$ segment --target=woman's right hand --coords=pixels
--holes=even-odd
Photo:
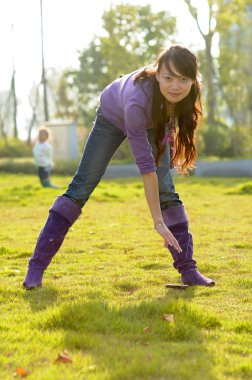
[[[178,253],[181,253],[182,251],[182,250],[178,242],[174,236],[168,228],[163,221],[158,221],[154,226],[157,232],[163,237],[165,242],[164,244],[167,249],[168,245],[169,245],[175,248]]]

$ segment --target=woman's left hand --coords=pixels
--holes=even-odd
[[[178,242],[172,233],[168,228],[163,221],[160,221],[154,224],[156,225],[154,226],[157,232],[163,237],[165,241],[164,244],[167,249],[168,246],[169,245],[175,248],[178,253],[181,253],[182,251],[182,250]]]

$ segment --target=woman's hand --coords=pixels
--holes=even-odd
[[[165,242],[165,246],[167,249],[168,245],[169,245],[175,248],[178,253],[181,253],[182,251],[182,250],[178,242],[175,238],[171,232],[167,227],[163,221],[157,221],[159,222],[155,223],[154,227],[159,234],[164,238]]]
[[[183,252],[178,242],[163,221],[162,216],[161,207],[160,209],[159,189],[158,180],[156,172],[151,172],[143,175],[145,193],[146,197],[153,220],[155,224],[154,227],[159,234],[164,238],[165,242],[165,247],[168,247],[168,245],[173,246],[175,250],[179,253]]]

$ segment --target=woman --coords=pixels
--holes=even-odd
[[[47,221],[39,236],[33,255],[29,262],[28,271],[23,286],[27,289],[32,289],[41,285],[44,271],[47,267],[59,249],[69,228],[78,218],[84,205],[102,177],[112,156],[127,136],[135,159],[143,178],[146,199],[153,219],[154,227],[159,235],[163,237],[165,245],[171,252],[174,262],[174,267],[180,272],[184,285],[195,285],[214,286],[215,282],[199,273],[196,267],[196,262],[193,258],[193,245],[192,236],[188,229],[188,218],[183,204],[175,190],[170,172],[170,167],[175,167],[178,171],[183,172],[192,167],[196,157],[195,134],[199,116],[201,115],[199,75],[197,58],[191,51],[184,47],[177,45],[163,50],[155,64],[121,77],[106,87],[102,93],[96,119],[92,130],[90,134],[78,169],[66,192],[61,196],[57,197],[50,210]]]

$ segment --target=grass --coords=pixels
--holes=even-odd
[[[37,178],[33,176],[2,174],[0,181],[0,264],[1,272],[0,295],[0,380],[11,379],[18,367],[29,370],[28,379],[45,380],[111,380],[199,380],[252,379],[252,354],[251,291],[252,287],[251,180],[247,178],[241,179],[211,179],[191,177],[175,178],[176,188],[187,207],[195,242],[195,249],[199,270],[218,281],[215,288],[193,287],[182,291],[167,289],[163,286],[168,282],[179,282],[179,276],[173,268],[171,259],[158,235],[154,232],[144,196],[142,182],[137,179],[122,179],[115,181],[102,181],[83,210],[83,214],[69,232],[63,245],[46,272],[43,288],[28,292],[23,290],[21,285],[26,272],[27,262],[54,198],[64,190],[71,178],[53,177],[54,183],[62,185],[62,190],[44,189],[39,186]],[[66,349],[72,360],[71,364],[54,361]],[[173,314],[174,322],[168,322],[160,317],[164,314]]]

